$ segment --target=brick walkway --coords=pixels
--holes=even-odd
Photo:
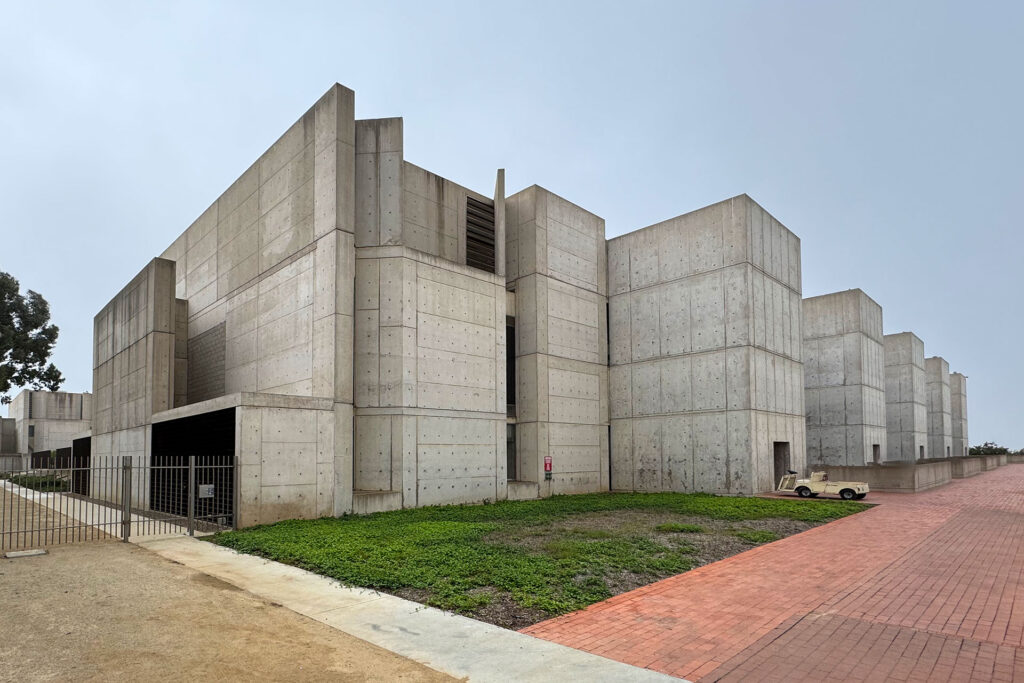
[[[800,680],[999,681],[1024,680],[1024,469],[1024,465],[1010,465],[919,494],[870,494],[869,501],[882,504],[867,511],[618,596],[575,613],[534,625],[523,632],[625,662],[693,680],[710,681]]]

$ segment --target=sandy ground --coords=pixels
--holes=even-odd
[[[141,548],[110,540],[49,548],[49,555],[0,561],[0,680],[194,680],[203,677],[225,680],[453,681],[450,677],[253,596],[219,580],[165,560]]]
[[[7,490],[0,499],[0,529],[2,540],[0,547],[1,551],[44,547],[52,544],[75,542],[80,540],[110,538],[104,531],[93,526],[84,525],[46,506],[37,504]],[[71,505],[75,503],[72,499],[64,504]]]

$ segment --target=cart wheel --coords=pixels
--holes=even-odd
[[[806,487],[799,487],[796,491],[799,496],[805,498],[810,497],[813,495],[810,489]]]
[[[851,489],[843,489],[840,493],[840,497],[844,500],[853,500],[857,494]]]

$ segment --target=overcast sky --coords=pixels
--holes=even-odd
[[[61,332],[55,356],[69,391],[91,390],[92,317],[149,261],[166,247],[335,81],[355,89],[357,118],[404,116],[406,159],[490,195],[496,167],[505,167],[510,193],[536,182],[606,218],[608,238],[746,192],[802,239],[804,296],[860,287],[883,306],[886,333],[911,330],[924,340],[926,355],[940,355],[968,376],[970,439],[1024,448],[1020,398],[1024,382],[1021,203],[1024,198],[1024,3],[862,2],[570,2],[156,3],[53,3],[0,0],[0,267],[48,299]]]

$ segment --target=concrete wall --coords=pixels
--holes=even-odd
[[[274,405],[245,405],[251,401],[243,401],[236,411],[235,440],[239,466],[239,522],[241,526],[271,523],[284,519],[299,518],[308,519],[336,515],[336,466],[351,466],[351,454],[348,444],[337,444],[335,436],[339,422],[344,429],[352,418],[345,413],[337,412],[333,401],[322,399],[296,399]]]
[[[946,460],[923,463],[909,463],[897,462],[880,465],[858,466],[824,466],[831,481],[860,481],[868,483],[872,491],[904,492],[911,493],[937,487],[949,483],[953,477],[951,461]]]
[[[352,328],[354,202],[351,193],[354,164],[354,92],[336,85],[309,110],[181,235],[161,256],[177,263],[176,297],[187,301],[189,342],[193,344],[219,325],[224,324],[223,387],[220,391],[199,390],[189,403],[238,392],[260,392],[300,396],[330,397],[351,404],[351,374],[343,368],[350,363]],[[194,367],[188,377],[200,382],[216,367]],[[202,359],[187,359],[189,365],[202,365]]]
[[[608,490],[609,483],[607,287],[604,219],[540,187],[534,185],[508,198],[504,204],[507,229],[505,268],[510,289],[515,292],[516,368],[516,477],[519,482],[536,483],[536,496]],[[544,458],[551,457],[551,480],[545,479]]]
[[[748,197],[743,195],[609,241],[608,250],[611,357],[610,377],[612,489],[651,491],[666,490],[749,494],[774,489],[773,442],[790,443],[790,469],[805,469],[805,418],[803,385],[799,239]]]
[[[335,515],[351,510],[352,357],[354,282],[354,92],[336,84],[227,189],[150,267],[97,316],[94,385],[98,399],[92,449],[98,455],[132,454],[148,459],[153,415],[190,405],[206,406],[222,397],[245,393],[326,399],[335,420],[335,457],[349,464],[334,469],[339,490],[328,506]],[[298,487],[295,500],[282,503],[303,510]],[[161,314],[153,325],[152,301],[158,302]],[[122,338],[141,344],[145,336],[146,348],[127,347]],[[317,514],[327,509],[321,498],[314,509]]]
[[[989,456],[980,456],[983,471],[988,471],[993,470],[1007,463],[1007,455],[989,455]]]
[[[375,503],[357,502],[360,510],[504,499],[506,495],[505,454],[505,285],[502,277],[465,265],[465,207],[467,195],[486,202],[494,201],[403,161],[401,119],[382,119],[356,122],[356,304],[354,363],[355,387],[354,489],[356,498],[374,497]]]
[[[927,389],[924,365],[924,346],[922,341],[911,332],[884,335],[886,415],[888,455],[885,460],[911,462],[923,458],[931,457],[928,441]]]
[[[174,392],[173,379],[176,305],[174,298],[175,263],[159,258],[150,262],[94,319],[94,362],[93,377],[94,409],[92,453],[98,456],[129,456],[148,461],[151,415],[172,408]]]
[[[967,478],[976,475],[983,471],[983,463],[981,458],[975,457],[960,457],[954,456],[950,461],[952,468],[952,474],[954,478]]]
[[[952,453],[954,457],[969,455],[968,425],[967,410],[967,392],[966,383],[967,377],[960,373],[956,372],[949,375],[951,407]]]
[[[861,290],[853,289],[803,300],[804,387],[807,416],[807,459],[809,464],[863,465],[875,462],[876,448],[878,463],[887,457],[884,354],[881,307]]]
[[[925,368],[927,383],[928,448],[931,458],[947,458],[952,456],[952,420],[949,365],[942,357],[932,357],[925,360]]]

